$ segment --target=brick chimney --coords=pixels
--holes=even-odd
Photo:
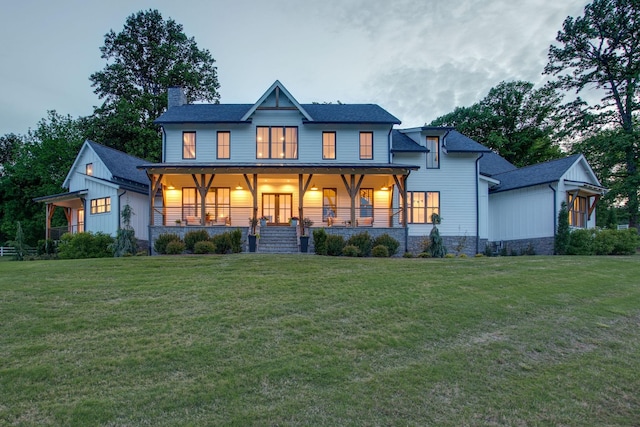
[[[182,87],[177,86],[175,87],[168,87],[168,108],[180,106],[187,104],[186,96],[184,92]]]

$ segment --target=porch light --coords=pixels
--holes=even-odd
[[[243,190],[243,188],[238,182],[238,185],[234,188],[237,190]]]
[[[389,188],[386,184],[381,187],[381,191],[388,191],[389,189]]]
[[[167,188],[169,190],[173,190],[176,188],[172,185],[168,185]]]
[[[314,183],[311,188],[311,191],[318,191],[318,187],[314,184],[316,183]]]

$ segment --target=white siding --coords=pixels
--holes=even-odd
[[[88,190],[85,213],[85,231],[96,233],[101,232],[115,236],[117,231],[119,222],[118,203],[118,191],[116,187],[112,185],[106,185],[96,180],[87,179],[86,182]],[[111,197],[111,212],[95,214],[91,214],[91,200],[105,197]]]
[[[489,195],[489,203],[490,207],[489,216],[489,240],[494,241],[512,240],[519,239],[550,237],[554,235],[554,219],[556,215],[554,211],[554,193],[547,185],[538,186],[497,193]]]
[[[479,237],[482,239],[489,239],[489,203],[488,188],[489,186],[487,181],[483,179],[479,179]]]
[[[130,205],[133,211],[133,215],[131,218],[131,225],[134,229],[136,238],[142,240],[148,240],[149,207],[148,196],[129,191],[123,194],[120,190],[121,195],[120,198],[119,209],[121,212],[126,204]],[[116,209],[117,208],[112,207],[112,209]]]
[[[109,180],[112,178],[111,174],[102,161],[88,145],[85,145],[83,150],[81,150],[80,156],[76,162],[69,179],[69,190],[70,192],[87,189],[86,176],[86,165],[92,162],[93,168],[93,177],[95,177]]]

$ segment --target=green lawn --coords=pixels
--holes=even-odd
[[[242,425],[509,425],[639,425],[640,409],[640,257],[526,257],[451,259],[368,259],[240,254],[231,256],[146,257],[115,259],[0,263],[0,425]]]

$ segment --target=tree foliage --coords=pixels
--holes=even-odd
[[[640,159],[640,149],[637,125],[638,101],[638,85],[640,81],[640,3],[636,0],[595,0],[585,7],[583,16],[566,18],[556,38],[558,44],[550,46],[545,73],[555,77],[554,84],[557,88],[578,93],[588,89],[594,89],[602,92],[601,101],[598,105],[589,105],[580,98],[573,103],[581,109],[575,128],[581,130],[586,126],[591,128],[591,135],[573,149],[583,150],[591,163],[599,166],[600,176],[609,177],[606,172],[614,172],[607,184],[613,188],[609,198],[616,198],[626,203],[631,227],[637,225],[639,189],[638,163]],[[602,126],[606,128],[605,132],[599,133]]]
[[[563,97],[553,88],[548,85],[535,90],[533,83],[522,81],[503,82],[491,89],[485,98],[470,107],[458,107],[454,111],[431,122],[435,126],[451,126],[478,142],[491,148],[516,166],[523,166],[560,157],[562,152],[554,139],[554,133],[557,126],[559,106]]]
[[[164,112],[167,106],[167,87],[182,86],[189,102],[198,101],[218,102],[219,98],[217,72],[215,61],[208,50],[198,48],[194,38],[186,36],[181,25],[170,19],[164,20],[158,10],[148,10],[129,15],[121,32],[116,33],[112,30],[105,35],[105,41],[100,50],[107,63],[104,69],[91,75],[90,79],[97,95],[105,101],[95,112],[89,126],[92,138],[125,152],[153,161],[159,161],[161,157],[161,141],[158,127],[152,122]]]

